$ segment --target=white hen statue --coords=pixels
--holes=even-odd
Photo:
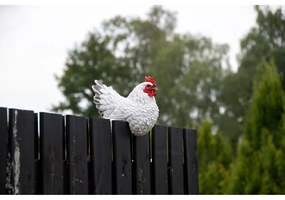
[[[125,121],[129,123],[129,126],[132,133],[137,136],[142,136],[148,133],[156,123],[159,114],[159,110],[155,98],[157,89],[155,80],[149,76],[145,78],[145,82],[141,83],[135,87],[128,97],[124,97],[120,95],[110,86],[104,85],[102,81],[95,80],[95,85],[92,85],[92,88],[95,94],[93,100],[101,116],[106,119]]]

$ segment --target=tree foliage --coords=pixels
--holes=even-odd
[[[224,194],[224,189],[226,185],[225,179],[228,175],[230,165],[233,160],[232,150],[229,142],[223,138],[223,136],[220,131],[214,134],[212,127],[212,123],[209,119],[205,119],[198,127],[198,135],[199,133],[198,142],[198,149],[199,155],[198,153],[199,167],[199,192],[203,194]]]
[[[245,133],[239,146],[238,156],[233,167],[233,168],[228,190],[229,193],[260,194],[277,194],[284,193],[285,180],[284,173],[280,168],[284,167],[285,161],[281,156],[285,154],[284,147],[285,136],[284,133],[284,121],[283,121],[285,114],[285,98],[281,83],[280,77],[273,62],[272,62],[262,65],[262,73],[259,80],[255,83],[253,91],[253,100],[248,113],[245,125]]]
[[[145,75],[150,75],[154,76],[158,84],[159,90],[157,101],[160,108],[160,115],[159,122],[163,124],[187,127],[192,123],[201,121],[204,117],[209,116],[214,119],[218,117],[219,107],[218,97],[220,93],[221,81],[228,72],[223,69],[228,67],[227,62],[228,45],[223,45],[213,44],[211,40],[202,36],[194,36],[190,34],[181,34],[175,33],[176,21],[176,17],[175,13],[165,10],[159,6],[154,6],[148,14],[146,19],[131,17],[128,18],[120,16],[115,17],[103,23],[101,32],[95,31],[89,34],[86,40],[69,52],[63,75],[57,77],[60,89],[66,98],[65,101],[53,107],[53,110],[58,111],[69,109],[75,113],[79,113],[88,116],[94,116],[96,112],[95,107],[92,102],[92,93],[90,89],[94,79],[102,79],[106,84],[111,85],[123,95],[127,95],[135,85],[143,81]]]
[[[225,111],[223,119],[219,126],[223,132],[229,132],[229,126],[231,126],[232,130],[229,135],[235,145],[237,143],[238,139],[242,134],[242,128],[246,113],[252,101],[253,89],[253,81],[258,73],[259,65],[270,60],[274,60],[282,81],[283,89],[285,89],[285,78],[284,80],[285,64],[285,12],[284,8],[280,7],[274,10],[267,6],[255,6],[255,10],[257,14],[256,24],[240,42],[241,51],[239,55],[239,68],[237,73],[226,77],[223,84],[224,87],[222,91],[221,100],[225,107]],[[223,123],[225,119],[227,123]]]

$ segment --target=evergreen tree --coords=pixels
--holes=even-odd
[[[257,14],[256,23],[240,42],[241,51],[238,56],[239,66],[238,72],[225,78],[223,84],[221,99],[225,108],[225,112],[222,115],[218,124],[222,131],[229,135],[233,144],[235,145],[241,135],[246,113],[252,102],[253,88],[253,80],[256,78],[258,66],[262,63],[270,60],[274,60],[279,74],[280,74],[283,87],[285,89],[285,33],[285,12],[284,7],[272,8],[268,6],[255,6],[255,10]]]
[[[198,149],[199,171],[199,193],[204,194],[223,194],[225,190],[225,179],[228,175],[228,170],[233,158],[230,143],[225,140],[222,136],[221,132],[214,133],[212,129],[213,129],[212,123],[209,119],[205,119],[198,128]]]
[[[285,108],[284,110],[285,100],[284,94],[282,87],[280,77],[273,62],[270,62],[262,65],[261,75],[260,76],[254,85],[252,103],[248,112],[245,124],[245,133],[239,145],[238,154],[237,158],[232,167],[231,175],[228,181],[228,193],[249,194],[276,194],[285,193],[284,187],[285,183],[284,171],[280,169],[284,167],[284,147],[285,134],[284,133],[284,124]]]

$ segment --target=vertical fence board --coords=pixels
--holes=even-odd
[[[151,192],[150,177],[150,162],[149,141],[149,134],[142,136],[134,136],[134,152],[135,172],[134,174],[135,178],[135,190],[136,194],[150,194]]]
[[[64,145],[63,140],[64,136],[63,127],[63,119],[62,115],[57,114],[45,113],[40,113],[40,135],[41,137],[40,148],[42,171],[42,192],[45,194],[64,194],[64,184],[63,171],[64,167],[63,163],[64,157],[63,158],[64,152]]]
[[[128,123],[119,121],[113,121],[112,124],[113,146],[114,157],[115,187],[115,193],[118,194],[132,194],[132,170],[131,149],[131,133],[129,128]]]
[[[6,184],[6,167],[7,162],[8,142],[8,135],[7,116],[7,108],[4,108],[0,107],[0,194],[5,194],[6,192],[5,184]]]
[[[39,142],[40,144],[39,138],[40,140],[39,136],[38,125],[39,127],[38,120],[38,114],[36,113],[34,113],[34,164],[35,182],[35,194],[39,194],[40,193],[41,177],[40,168],[39,151]]]
[[[90,121],[90,125],[91,159],[92,164],[94,187],[90,192],[97,194],[112,194],[112,151],[111,153],[112,147],[112,140],[111,135],[110,120],[104,119],[100,119],[100,120],[92,118]]]
[[[37,160],[39,159],[39,139],[38,124],[38,114],[36,113],[34,113],[34,159]]]
[[[17,194],[35,194],[35,171],[36,169],[34,163],[34,134],[35,130],[34,119],[34,115],[33,111],[26,111],[22,110],[10,109],[9,112],[9,137],[10,149],[11,179],[12,193]]]
[[[174,128],[170,127],[169,130],[169,177],[170,183],[169,187],[171,195],[172,194],[183,194],[184,192],[184,186],[183,165],[182,145],[183,139],[183,129],[179,128]]]
[[[197,145],[197,134],[196,130],[192,129],[190,130],[185,128],[184,133],[184,149],[185,169],[186,187],[185,193],[188,194],[198,194],[198,164]]]
[[[67,115],[66,118],[66,132],[67,152],[68,174],[68,193],[73,194],[88,194],[88,177],[87,154],[87,120],[85,117],[81,117],[77,116]]]
[[[167,163],[167,127],[158,125],[155,125],[153,129],[152,136],[152,147],[153,167],[153,190],[154,194],[168,194],[168,184]]]

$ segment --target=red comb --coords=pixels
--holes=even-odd
[[[154,77],[148,76],[145,77],[145,82],[151,82],[155,87],[156,85],[156,83],[154,79],[152,78]]]

